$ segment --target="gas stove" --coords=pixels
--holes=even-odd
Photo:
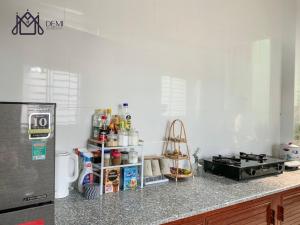
[[[214,174],[221,175],[233,179],[238,180],[242,180],[264,176],[269,175],[279,174],[283,172],[284,168],[284,160],[279,159],[270,157],[264,154],[249,154],[241,152],[238,156],[226,157],[221,155],[217,156],[213,156],[212,158],[204,160],[204,171],[206,172],[208,171]]]

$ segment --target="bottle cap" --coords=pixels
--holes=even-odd
[[[128,106],[128,103],[123,103],[124,108],[126,106]]]
[[[122,154],[118,151],[112,151],[111,153],[112,157],[120,157],[121,155]]]
[[[89,152],[85,152],[84,151],[83,156],[85,159],[89,159],[93,158],[93,154]]]

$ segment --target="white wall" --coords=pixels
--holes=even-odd
[[[296,41],[295,48],[295,68],[294,87],[294,93],[293,93],[295,98],[294,99],[293,105],[295,110],[293,111],[294,115],[294,121],[296,130],[299,127],[300,123],[300,66],[299,68],[300,64],[300,0],[297,0],[297,6],[296,25],[296,38],[295,43]],[[296,139],[299,139],[299,131],[295,133],[296,137]]]
[[[89,135],[91,114],[95,108],[112,106],[114,110],[119,102],[127,101],[134,116],[134,126],[140,130],[148,154],[160,153],[164,131],[167,121],[178,117],[185,121],[191,148],[201,147],[203,156],[221,153],[244,151],[258,153],[263,152],[270,153],[273,146],[280,144],[280,128],[281,74],[290,73],[290,61],[282,58],[290,56],[292,50],[283,35],[294,35],[286,23],[293,19],[286,14],[293,14],[295,0],[122,0],[56,1],[2,0],[0,5],[0,101],[49,101],[58,103],[57,134],[57,149],[71,150],[74,146],[84,146]],[[46,30],[44,36],[13,36],[10,31],[14,25],[16,10],[21,14],[28,8],[33,12],[40,12],[41,19],[50,18],[64,21],[65,27],[61,30]]]
[[[282,89],[281,100],[281,143],[286,143],[291,142],[294,138],[294,95],[295,73],[295,60],[296,32],[297,14],[297,8],[300,3],[300,1],[297,0],[296,4],[285,5],[283,9],[284,17],[283,24],[285,31],[282,36],[282,78],[281,91]]]

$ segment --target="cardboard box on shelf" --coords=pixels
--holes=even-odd
[[[115,192],[119,192],[120,188],[120,168],[114,168],[112,169],[106,169],[104,174],[104,192],[107,193]]]
[[[138,183],[138,170],[137,166],[133,166],[131,167],[127,167],[123,168],[122,173],[122,189],[125,190],[133,190],[137,189]]]

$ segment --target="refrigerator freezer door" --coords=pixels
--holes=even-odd
[[[55,138],[54,134],[55,122],[55,104],[16,104],[0,103],[0,191],[0,211],[2,210],[31,205],[38,203],[54,201],[54,172]],[[29,139],[29,117],[35,113],[50,113],[50,127],[51,131],[50,136],[46,139]],[[48,121],[39,121],[43,126]]]
[[[54,205],[52,204],[48,204],[50,205],[47,205],[25,209],[2,214],[0,214],[0,225],[54,225]]]

